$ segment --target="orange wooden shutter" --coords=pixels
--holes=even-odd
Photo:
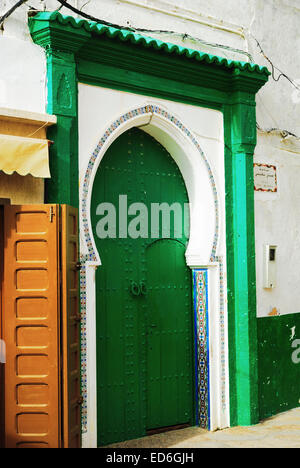
[[[4,258],[4,289],[3,332],[7,348],[7,359],[5,367],[5,431],[6,447],[55,448],[60,446],[59,343],[59,322],[58,318],[59,296],[58,280],[59,276],[58,253],[59,213],[57,205],[29,205],[27,206],[7,206],[4,210],[5,253]]]
[[[80,318],[79,295],[78,272],[77,266],[78,258],[78,220],[77,209],[66,205],[62,205],[62,222],[61,245],[62,273],[62,348],[63,374],[63,446],[66,448],[79,448],[81,445],[81,424],[80,420],[81,412],[80,379]]]
[[[0,206],[0,339],[3,339],[2,326],[2,298],[3,276],[3,256],[4,252],[3,235],[4,235],[3,230],[3,208],[4,207]],[[0,360],[0,448],[4,448],[4,387],[4,365]],[[0,345],[0,354],[1,352],[1,343]]]

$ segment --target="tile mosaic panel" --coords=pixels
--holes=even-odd
[[[195,360],[197,364],[196,367],[196,397],[197,401],[196,410],[196,424],[205,429],[210,429],[209,390],[209,344],[208,321],[208,296],[207,269],[195,269],[193,273],[194,299],[195,329]]]

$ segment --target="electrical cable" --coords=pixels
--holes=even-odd
[[[139,28],[134,28],[127,26],[123,26],[108,22],[88,14],[82,11],[82,8],[90,2],[86,2],[80,10],[77,8],[71,5],[65,0],[57,0],[61,5],[60,10],[63,6],[75,13],[91,21],[102,24],[119,29],[126,29],[133,32],[136,31],[143,32],[178,35],[182,37],[183,40],[187,38],[192,40],[196,40],[208,46],[220,48],[227,50],[229,50],[247,55],[250,60],[253,61],[252,57],[249,53],[244,51],[219,44],[209,43],[199,38],[192,36],[187,33],[178,33],[174,31],[170,30],[158,30]],[[300,91],[300,88],[296,85],[292,79],[273,64],[271,60],[267,57],[262,48],[259,42],[250,32],[251,35],[255,41],[261,53],[271,66],[272,70],[272,77],[274,81],[278,82],[281,77],[286,78],[296,89]],[[20,0],[6,13],[0,19],[0,26],[3,24],[4,20],[8,18],[17,8],[29,0]],[[276,79],[275,74],[275,69],[279,71],[279,75]]]
[[[250,33],[252,38],[254,39],[260,51],[263,56],[268,62],[271,66],[272,70],[272,77],[275,82],[278,82],[282,76],[283,77],[286,78],[296,89],[300,91],[300,88],[296,85],[292,79],[288,77],[288,76],[272,63],[272,62],[264,52],[261,45],[257,39]],[[276,79],[275,74],[275,70],[276,70],[280,73],[278,77]]]
[[[59,3],[77,14],[82,16],[92,21],[104,24],[109,26],[123,29],[127,29],[131,31],[147,32],[152,33],[163,33],[177,35],[181,35],[183,40],[186,38],[189,38],[194,40],[198,40],[204,44],[223,48],[224,49],[228,47],[224,46],[215,44],[210,44],[198,38],[192,36],[187,33],[180,34],[174,31],[164,30],[153,30],[137,28],[131,28],[123,26],[117,25],[112,24],[94,17],[81,11],[74,7],[68,4],[66,0],[58,0]],[[250,33],[253,38],[256,42],[258,47],[261,53],[271,66],[272,70],[272,77],[275,82],[278,82],[281,77],[285,77],[296,89],[300,91],[300,88],[295,84],[291,78],[290,78],[277,67],[273,64],[271,60],[267,57],[262,48],[258,40]],[[286,130],[282,130],[275,128],[264,130],[257,122],[256,126],[259,131],[266,133],[270,133],[274,131],[280,132],[283,137],[292,136],[298,140],[300,140],[300,137],[291,132]],[[253,61],[252,57],[248,52],[242,51],[249,57],[251,61]],[[279,71],[280,74],[276,79],[275,74],[275,69]],[[234,50],[237,52],[242,52],[237,49]],[[230,47],[227,48],[232,50]]]
[[[80,11],[82,11],[84,7],[90,3],[91,1],[92,0],[88,0],[85,4],[84,3],[80,9]]]
[[[183,40],[187,38],[198,41],[205,45],[224,49],[247,55],[250,60],[253,61],[253,59],[250,53],[244,51],[219,44],[215,43],[209,43],[197,37],[192,36],[187,33],[178,33],[174,31],[170,30],[158,30],[139,28],[133,28],[128,26],[122,26],[117,24],[111,23],[88,14],[82,11],[82,8],[88,4],[90,0],[85,3],[80,10],[77,8],[71,5],[65,0],[57,0],[61,5],[60,10],[63,6],[75,13],[91,21],[102,24],[119,29],[126,29],[133,32],[135,31],[144,32],[166,34],[170,34],[174,35],[181,36]],[[262,48],[258,40],[250,33],[257,45],[261,53],[271,66],[272,70],[272,77],[277,83],[281,77],[285,77],[296,89],[300,91],[300,88],[296,85],[292,79],[273,64],[271,60],[267,57]],[[4,16],[0,18],[0,27],[6,18],[7,18],[20,6],[29,0],[19,0]],[[275,69],[279,71],[280,74],[276,79],[275,74]]]
[[[86,13],[67,3],[67,1],[63,0],[57,0],[60,4],[73,12],[89,20],[94,22],[103,24],[107,26],[116,28],[117,29],[121,29],[119,28],[126,29],[132,31],[134,31],[134,29],[128,27],[123,27],[119,25],[108,22],[105,21],[90,15]]]
[[[91,21],[103,24],[107,26],[112,27],[119,29],[123,29],[128,30],[132,32],[136,32],[163,34],[169,34],[181,37],[183,41],[186,39],[195,40],[205,45],[230,51],[245,55],[252,61],[253,61],[252,55],[245,51],[220,44],[214,43],[210,43],[199,38],[191,35],[187,33],[179,33],[175,31],[171,30],[153,29],[149,29],[126,26],[119,25],[111,23],[101,19],[97,18],[86,13],[69,4],[68,4],[66,0],[57,0],[61,5],[69,9],[75,13]]]
[[[29,0],[20,0],[10,8],[4,15],[0,17],[0,26],[1,28],[3,24],[6,19],[18,8],[22,5],[26,3]]]
[[[253,61],[252,56],[247,52],[236,49],[229,48],[229,47],[217,44],[210,44],[204,41],[199,38],[191,36],[187,33],[183,33],[181,34],[171,30],[154,30],[150,29],[134,28],[127,26],[122,26],[110,23],[85,13],[69,4],[68,4],[66,0],[56,0],[62,5],[69,9],[75,13],[84,17],[85,18],[95,22],[104,24],[111,27],[115,27],[119,29],[127,29],[131,31],[147,32],[152,33],[162,33],[169,34],[178,35],[182,36],[182,39],[189,38],[189,39],[198,40],[203,43],[207,45],[211,45],[220,48],[233,50],[236,52],[242,53],[246,55]],[[272,70],[272,77],[277,83],[281,77],[285,77],[296,89],[300,91],[300,88],[296,85],[292,79],[273,64],[271,60],[267,57],[262,48],[259,42],[250,32],[251,35],[256,42],[259,49],[261,53],[271,66]],[[280,74],[276,79],[275,74],[275,69],[279,71]]]
[[[64,7],[90,21],[103,24],[110,27],[128,30],[132,32],[141,32],[165,34],[170,34],[180,36],[183,40],[188,39],[197,41],[208,46],[221,48],[224,49],[247,55],[250,60],[254,61],[250,53],[219,44],[215,43],[209,43],[199,38],[192,36],[187,33],[180,33],[169,30],[156,30],[140,28],[134,28],[111,23],[88,14],[82,11],[82,8],[89,3],[89,1],[82,6],[81,10],[71,5],[65,0],[57,0],[60,4],[59,10]],[[300,89],[291,78],[274,65],[264,52],[261,45],[251,32],[249,32],[251,36],[255,41],[261,53],[271,66],[272,70],[272,77],[275,82],[278,82],[282,76],[287,79],[294,88],[300,91]],[[281,130],[277,128],[265,129],[267,130],[262,129],[257,122],[256,126],[259,131],[266,133],[277,131],[281,133],[283,137],[292,136],[298,140],[300,140],[298,136],[293,133],[286,130]],[[0,18],[0,28],[6,19],[19,7],[27,2],[29,0],[20,0],[15,4]],[[275,69],[280,73],[276,79],[275,75]]]
[[[256,126],[257,130],[261,131],[260,132],[269,134],[275,132],[276,132],[280,133],[283,138],[288,138],[286,137],[291,136],[300,141],[300,137],[299,137],[295,134],[287,130],[283,130],[278,128],[263,129],[257,122]]]

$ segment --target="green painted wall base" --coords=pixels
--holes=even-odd
[[[258,326],[258,377],[259,405],[259,416],[261,420],[287,410],[300,406],[300,313],[280,316],[260,318],[257,320]]]

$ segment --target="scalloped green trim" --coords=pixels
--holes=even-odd
[[[141,35],[131,31],[123,29],[119,29],[99,23],[92,22],[82,19],[77,19],[71,16],[65,16],[57,12],[41,12],[31,19],[34,20],[56,22],[64,26],[68,25],[76,29],[81,28],[90,33],[94,33],[100,35],[105,35],[109,38],[113,39],[117,39],[124,42],[129,41],[134,44],[142,46],[146,48],[152,48],[156,50],[162,50],[169,54],[174,54],[187,57],[189,59],[194,59],[198,61],[203,61],[207,63],[225,67],[229,69],[235,68],[244,71],[254,72],[268,76],[271,74],[267,67],[248,62],[230,60],[219,56],[209,54],[193,49],[187,48],[174,44],[166,42],[147,36]]]

